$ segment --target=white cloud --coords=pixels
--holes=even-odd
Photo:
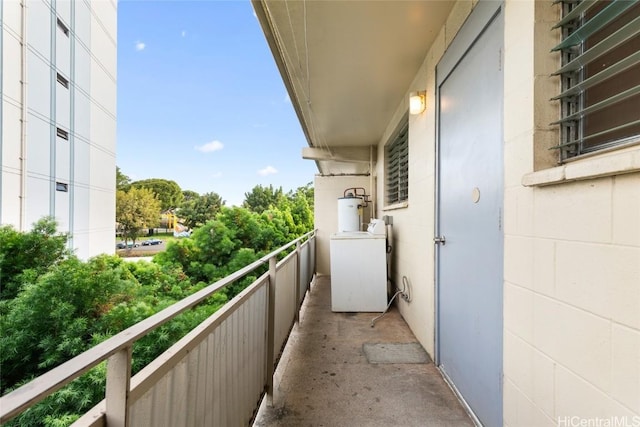
[[[212,174],[211,173],[211,178],[218,178],[222,177],[223,173],[221,171],[217,171],[219,172],[216,172]]]
[[[194,146],[195,150],[205,153],[221,150],[224,148],[224,144],[219,141],[216,140],[209,142],[199,146]]]
[[[141,51],[145,49],[146,45],[144,42],[138,41],[135,43],[135,47],[136,51]]]
[[[266,176],[278,173],[277,169],[276,169],[270,165],[266,167],[257,171],[258,174],[262,176]]]

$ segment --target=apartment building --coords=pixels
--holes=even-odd
[[[17,230],[28,230],[40,217],[51,216],[56,219],[60,231],[70,233],[70,246],[81,259],[103,253],[112,253],[114,249],[115,204],[117,9],[116,1],[104,0],[10,0],[0,3],[1,30],[0,34],[2,78],[0,84],[2,103],[0,109],[1,147],[0,223],[13,225]]]

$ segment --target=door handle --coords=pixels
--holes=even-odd
[[[434,238],[434,243],[436,244],[440,244],[445,245],[446,243],[446,241],[445,236],[437,236],[435,237]]]

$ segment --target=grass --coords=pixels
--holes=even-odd
[[[136,243],[140,243],[145,240],[153,238],[162,240],[164,242],[160,245],[148,246],[141,246],[135,251],[128,249],[117,249],[116,254],[121,257],[143,257],[152,256],[160,252],[165,250],[169,242],[176,240],[181,239],[173,236],[173,233],[155,233],[150,236],[145,234],[145,235],[140,236],[136,239]],[[124,240],[120,236],[116,236],[116,243]]]
[[[153,238],[163,240],[165,245],[166,244],[171,241],[179,239],[175,237],[174,238],[173,233],[155,233],[152,235],[148,235],[144,234],[140,236],[136,239],[136,243],[140,243],[145,240]],[[116,243],[120,242],[125,240],[120,236],[116,236]]]
[[[154,235],[150,236],[145,235],[138,238],[140,239],[138,239],[141,243],[141,241],[153,238],[163,240],[165,246],[168,242],[179,239],[175,237],[174,238],[173,233],[154,233]]]

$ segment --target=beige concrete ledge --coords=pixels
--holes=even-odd
[[[405,202],[402,202],[390,205],[385,206],[381,209],[384,211],[388,211],[393,210],[406,208],[409,206],[408,201],[403,201]]]
[[[522,185],[527,187],[552,185],[575,181],[592,179],[609,176],[640,172],[640,146],[634,146],[624,150],[611,153],[606,153],[582,159],[556,167],[525,174],[522,179]]]

